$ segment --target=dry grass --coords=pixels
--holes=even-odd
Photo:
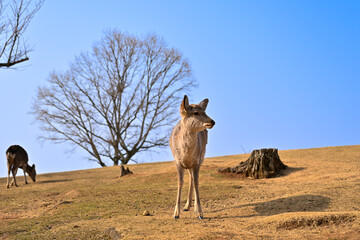
[[[221,167],[233,166],[247,159],[249,154],[210,158],[206,159],[200,173],[200,192],[205,219],[200,221],[193,212],[182,212],[179,220],[172,219],[176,196],[177,180],[174,164],[170,162],[143,164],[129,166],[135,175],[118,178],[120,167],[112,167],[79,171],[38,175],[36,183],[24,184],[23,177],[18,177],[19,188],[6,189],[6,178],[0,178],[0,238],[7,239],[106,239],[105,230],[113,227],[123,239],[360,239],[360,146],[346,146],[314,149],[279,151],[280,159],[290,167],[275,178],[260,180],[253,180],[234,175],[224,175],[216,173],[216,168]],[[184,206],[187,192],[186,186],[182,200]],[[145,210],[150,211],[150,216],[142,216]]]

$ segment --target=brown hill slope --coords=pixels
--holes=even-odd
[[[105,230],[114,227],[123,239],[360,239],[360,145],[300,150],[279,151],[280,158],[289,167],[277,178],[258,180],[247,179],[234,175],[221,175],[216,172],[217,167],[233,166],[247,159],[248,154],[211,158],[206,159],[200,173],[200,193],[205,219],[200,221],[193,212],[182,212],[179,220],[172,219],[177,189],[177,180],[175,168],[172,162],[140,164],[131,166],[134,175],[118,178],[120,167],[112,167],[79,171],[38,175],[36,183],[24,184],[21,170],[18,174],[18,188],[13,187],[6,189],[6,178],[0,178],[0,239],[106,239]],[[184,205],[187,192],[187,180],[182,199]],[[142,216],[144,210],[149,210],[151,216]]]

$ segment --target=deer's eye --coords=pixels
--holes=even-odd
[[[195,112],[194,115],[200,115],[199,112]]]

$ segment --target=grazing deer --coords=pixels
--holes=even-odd
[[[204,160],[205,151],[207,142],[207,129],[210,129],[216,124],[205,112],[209,100],[205,99],[198,104],[189,104],[186,94],[180,106],[180,111],[181,119],[172,131],[170,138],[170,147],[173,154],[178,175],[178,187],[177,198],[174,215],[174,219],[178,219],[180,214],[180,209],[181,189],[182,191],[184,172],[186,168],[190,176],[189,192],[187,202],[183,211],[188,211],[190,208],[192,200],[193,190],[195,190],[195,203],[194,209],[200,219],[203,219],[203,215],[199,195],[199,173],[200,167]]]
[[[35,165],[29,166],[28,163],[28,156],[26,151],[21,146],[17,145],[12,145],[7,149],[6,154],[8,170],[7,184],[7,188],[9,188],[10,171],[11,171],[13,175],[13,179],[11,185],[15,184],[16,188],[18,186],[16,182],[16,176],[18,168],[22,168],[24,172],[25,183],[28,184],[26,176],[26,171],[31,178],[35,183],[36,179],[36,174]]]

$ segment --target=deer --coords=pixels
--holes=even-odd
[[[186,169],[189,174],[189,190],[186,204],[183,210],[185,211],[189,211],[191,206],[193,196],[193,192],[195,192],[195,197],[194,210],[197,214],[199,219],[203,219],[203,214],[200,201],[199,190],[199,174],[200,168],[204,160],[205,153],[208,137],[208,133],[207,129],[213,128],[216,122],[208,116],[205,111],[208,104],[209,100],[205,99],[198,104],[193,104],[189,105],[188,97],[185,94],[180,106],[180,113],[181,119],[173,129],[169,140],[169,144],[173,155],[178,177],[178,187],[176,203],[174,214],[174,219],[179,219],[180,213],[180,207],[181,193],[184,180],[184,173]]]
[[[22,168],[24,172],[25,184],[28,184],[26,176],[26,172],[28,174],[33,181],[34,182],[36,182],[36,174],[35,163],[31,166],[28,165],[28,155],[24,148],[18,145],[12,145],[7,149],[6,154],[8,170],[7,184],[7,188],[9,188],[10,171],[11,171],[13,175],[13,179],[11,185],[12,186],[15,184],[16,187],[18,187],[16,180],[16,176],[18,168]]]

